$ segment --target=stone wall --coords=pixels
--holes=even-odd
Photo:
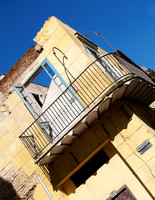
[[[18,170],[10,163],[0,172],[0,199],[3,200],[10,200],[8,199],[12,200],[17,199],[15,200],[22,199],[33,199],[32,197],[35,190],[36,186],[38,182],[37,178],[37,174],[35,173],[28,177],[22,168]]]

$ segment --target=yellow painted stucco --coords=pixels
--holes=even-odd
[[[154,131],[145,120],[145,123],[135,111],[143,109],[145,107],[128,102],[130,108],[125,101],[123,104],[129,114],[131,114],[131,118],[129,121],[122,113],[117,104],[100,119],[108,129],[110,136],[106,135],[101,126],[94,122],[92,127],[82,134],[81,138],[77,139],[73,145],[65,150],[64,154],[56,159],[52,166],[52,176],[54,184],[54,188],[42,171],[39,166],[35,165],[31,156],[20,140],[19,137],[23,132],[34,120],[32,116],[17,94],[14,91],[5,102],[11,112],[6,116],[5,120],[0,123],[0,172],[11,163],[17,171],[22,169],[28,177],[36,173],[39,175],[52,196],[54,200],[101,200],[106,200],[112,191],[121,188],[124,184],[127,185],[137,199],[138,200],[151,200],[155,194],[155,146]],[[76,31],[61,22],[56,17],[51,17],[46,22],[35,38],[34,41],[44,49],[37,59],[37,63],[31,71],[27,73],[22,82],[23,83],[27,80],[39,65],[40,65],[46,57],[56,69],[65,81],[69,83],[63,67],[55,57],[52,50],[53,46],[58,48],[69,58],[64,62],[67,68],[75,78],[92,62],[92,59],[85,49],[82,43],[75,36]],[[96,174],[92,175],[85,183],[76,188],[68,176],[75,168],[79,169],[77,163],[74,163],[73,157],[69,156],[69,151],[73,151],[77,159],[83,164],[87,158],[92,153],[107,140],[109,141],[102,147],[111,160],[97,170]],[[35,200],[47,200],[49,198],[39,182],[33,196]],[[153,146],[141,156],[135,149],[147,138]],[[62,58],[61,54],[57,51],[57,55]],[[1,111],[5,108],[1,105]],[[143,116],[144,120],[148,116]],[[151,117],[155,117],[153,113]],[[67,175],[67,179],[63,181]]]

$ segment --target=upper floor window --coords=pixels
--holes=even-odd
[[[23,85],[18,85],[14,86],[15,89],[23,101],[24,103],[33,115],[36,118],[48,108],[58,97],[66,88],[68,86],[59,74],[47,59],[34,71],[34,72],[27,80]]]
[[[46,134],[50,135],[50,138],[55,138],[68,126],[76,119],[84,108],[80,101],[74,93],[71,88],[67,85],[63,79],[56,70],[46,58],[43,63],[39,66],[23,85],[14,85],[14,88],[24,103]]]

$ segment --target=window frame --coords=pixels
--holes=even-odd
[[[90,47],[86,44],[84,42],[84,46],[87,52],[88,54],[89,52],[89,56],[90,55],[96,60],[100,59],[100,57],[103,63],[104,61],[105,65],[107,65],[110,70],[111,71],[113,72],[111,73],[105,69],[102,63],[103,68],[107,71],[106,72],[110,78],[114,81],[116,81],[119,77],[119,75],[115,72],[117,71],[112,69],[112,68],[104,58],[102,58],[102,55],[96,50]],[[97,56],[97,57],[92,53],[93,51]],[[115,78],[112,74],[112,73],[116,75],[115,76]],[[103,55],[105,55],[104,53]]]
[[[46,58],[44,60],[33,72],[24,82],[23,84],[19,85],[12,85],[13,88],[21,99],[34,118],[37,119],[39,115],[36,113],[29,103],[25,100],[24,99],[24,98],[21,92],[22,88],[26,88],[27,85],[31,83],[32,83],[32,81],[38,76],[35,74],[39,73],[38,74],[41,72],[38,73],[39,69],[42,68],[44,69],[47,74],[51,79],[51,81],[53,80],[54,82],[61,91],[63,92],[62,90],[57,83],[53,78],[49,72],[46,68],[45,64],[46,65],[48,65],[54,73],[59,79],[61,82],[67,89],[68,85],[60,75],[58,72],[53,66],[50,61]],[[70,91],[72,96],[73,96],[76,94],[73,95],[73,93],[74,92]]]

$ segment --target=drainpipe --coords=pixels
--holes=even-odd
[[[49,192],[44,184],[39,176],[37,176],[38,179],[42,186],[46,192],[50,199],[50,200],[54,200],[50,193]]]

